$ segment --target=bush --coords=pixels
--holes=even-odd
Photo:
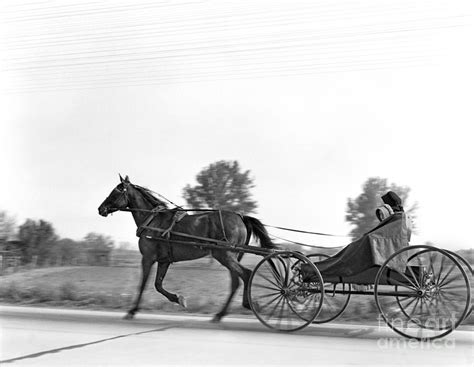
[[[12,282],[10,282],[6,287],[2,288],[0,288],[0,299],[3,299],[11,301],[17,302],[23,299],[23,295],[21,295],[19,291],[19,287],[17,287],[16,283]]]
[[[76,285],[70,281],[61,284],[59,288],[59,300],[68,301],[75,301],[79,299],[79,296]]]

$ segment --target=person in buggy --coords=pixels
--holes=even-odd
[[[384,204],[376,209],[375,215],[380,220],[379,224],[359,238],[348,245],[331,257],[317,263],[318,268],[324,276],[351,277],[377,265],[382,265],[388,257],[404,247],[408,246],[411,235],[411,221],[404,211],[401,198],[394,191],[389,191],[381,197]]]
[[[394,191],[389,191],[385,194],[381,198],[384,204],[380,207],[377,208],[375,214],[381,225],[385,224],[385,221],[390,218],[393,214],[399,213],[398,217],[402,218],[405,222],[406,227],[407,231],[408,243],[411,239],[412,225],[412,221],[409,215],[405,213],[402,204],[402,200]],[[381,226],[379,225],[367,233],[372,232]]]
[[[397,212],[404,212],[401,199],[394,191],[389,191],[385,194],[381,198],[384,204],[380,207],[376,209],[376,216],[379,220],[381,222],[392,215]]]

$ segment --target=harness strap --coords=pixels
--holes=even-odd
[[[151,222],[156,216],[156,215],[164,210],[162,206],[160,205],[150,211],[150,214],[146,219],[141,226],[137,228],[136,235],[138,237],[140,237],[143,232],[145,228],[144,227],[148,226]]]
[[[162,233],[162,237],[169,239],[171,231],[175,224],[177,223],[183,218],[187,215],[187,213],[183,211],[177,211],[174,215],[172,219],[172,221],[169,227]],[[149,223],[145,224],[148,225]]]
[[[211,242],[216,244],[229,245],[229,242],[215,239],[187,234],[187,233],[173,231],[169,234],[173,234],[178,236],[197,240],[201,240],[207,242]],[[161,233],[165,232],[167,230],[163,229],[154,227],[147,226],[143,226],[143,230],[144,229]],[[173,242],[173,240],[170,241]],[[156,238],[159,239],[161,238]]]
[[[223,234],[223,239],[227,242],[229,242],[226,236],[225,229],[222,216],[222,211],[220,210],[218,211],[219,215],[219,216],[221,227]]]

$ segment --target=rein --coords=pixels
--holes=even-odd
[[[300,230],[289,228],[264,224],[265,227],[273,228],[288,231],[300,233],[317,235],[321,236],[340,237],[351,237],[346,235],[340,235],[332,234],[317,232]],[[158,208],[150,209],[128,208],[111,208],[112,210],[130,212],[141,212],[154,213],[158,213],[165,210],[174,210],[172,209],[156,209]],[[177,208],[181,211],[192,212],[220,212],[220,210],[214,209],[185,209],[181,207],[177,206],[176,210]],[[293,241],[288,241],[291,242]]]
[[[150,212],[150,213],[154,211],[154,209],[148,209],[130,208],[115,208],[111,207],[110,209],[116,211],[133,212]]]
[[[157,213],[161,211],[168,210],[174,210],[172,209],[165,209],[157,210],[156,208],[152,209],[129,208],[114,208],[112,207],[109,209],[117,211],[134,212],[134,211],[139,212]],[[179,209],[180,211],[193,212],[216,212],[220,210],[215,209],[184,209],[178,206],[176,209]]]
[[[282,227],[275,226],[264,224],[264,226],[277,229],[294,232],[309,234],[324,236],[339,237],[348,237],[350,236],[342,235],[338,235],[325,233],[306,231],[300,230]]]

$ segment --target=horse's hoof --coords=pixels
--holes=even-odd
[[[126,315],[123,317],[125,321],[126,320],[130,320],[134,318],[136,313],[137,313],[137,310],[135,309],[131,309],[133,310],[128,311]]]
[[[213,323],[219,323],[221,321],[222,317],[222,316],[218,314],[214,316],[211,321]]]
[[[187,308],[187,304],[186,299],[182,296],[180,295],[178,298],[178,302],[183,308]]]
[[[251,307],[249,303],[245,303],[241,305],[243,306],[243,307],[247,309],[251,310]]]

